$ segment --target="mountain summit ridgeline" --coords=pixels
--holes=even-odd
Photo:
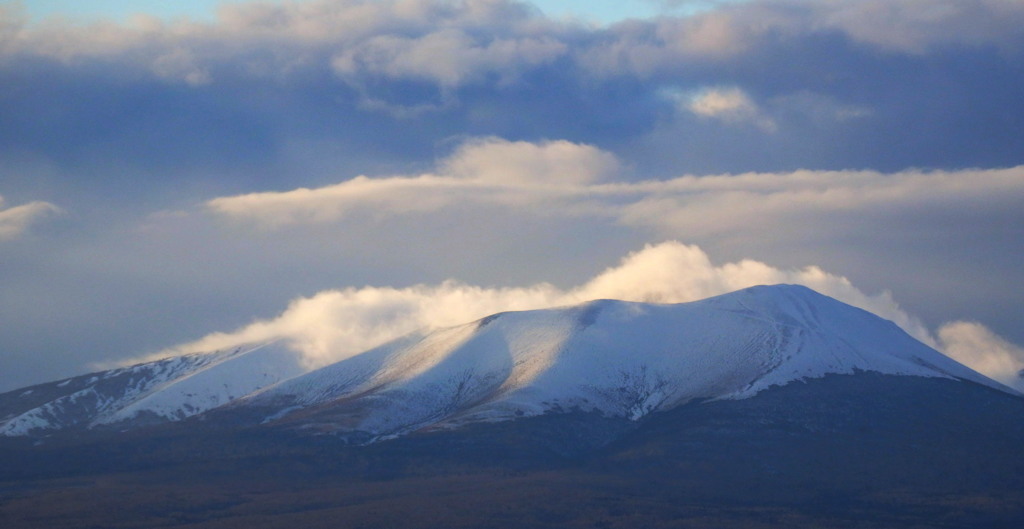
[[[30,387],[0,395],[0,433],[7,436],[39,436],[83,431],[124,431],[162,423],[217,416],[220,423],[332,435],[364,443],[426,429],[450,429],[473,423],[488,423],[576,411],[635,420],[694,401],[746,399],[772,387],[834,375],[863,373],[958,380],[1004,391],[1012,391],[913,339],[893,323],[800,286],[778,285],[755,287],[691,303],[653,304],[598,300],[571,307],[500,313],[461,326],[417,332],[319,369],[305,372],[296,353],[280,342],[226,352],[186,355]]]

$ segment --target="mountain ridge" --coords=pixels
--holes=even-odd
[[[279,343],[209,355],[189,355],[26,388],[0,395],[0,431],[5,435],[38,435],[78,429],[130,429],[150,424],[213,415],[247,423],[369,440],[389,438],[423,428],[454,428],[467,423],[499,421],[571,410],[589,411],[635,419],[697,399],[743,399],[774,386],[831,374],[851,374],[859,371],[968,380],[1006,392],[1015,392],[959,364],[907,335],[891,322],[798,285],[759,286],[680,305],[597,300],[570,307],[496,313],[466,324],[432,331],[419,331],[324,367],[305,373],[296,352]],[[17,399],[45,390],[59,396],[40,405],[17,408]],[[70,393],[56,391],[63,384],[96,396],[92,412]],[[102,391],[81,382],[127,378],[125,388]]]

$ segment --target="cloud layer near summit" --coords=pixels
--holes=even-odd
[[[946,352],[1002,351],[999,372],[1012,375],[1024,335],[1019,309],[1024,303],[1024,190],[1024,3],[1005,0],[765,0],[701,3],[703,11],[600,25],[545,15],[530,3],[507,0],[312,0],[229,3],[214,20],[169,20],[141,15],[122,22],[30,21],[12,2],[0,2],[0,297],[0,390],[78,373],[93,363],[134,357],[291,314],[291,307],[388,292],[436,294],[478,290],[501,299],[478,307],[533,305],[503,297],[506,290],[538,303],[569,303],[611,263],[650,244],[673,239],[712,263],[760,263],[774,280],[797,282],[808,266],[849,282],[859,292],[888,292]],[[652,269],[645,273],[674,285],[675,278]]]
[[[310,370],[337,362],[412,332],[467,323],[498,312],[558,307],[598,299],[611,299],[656,303],[680,303],[695,301],[757,285],[772,284],[800,284],[893,321],[911,335],[1000,382],[1024,391],[1024,382],[1018,374],[1024,366],[1024,350],[1009,343],[979,323],[954,321],[941,327],[938,340],[918,319],[902,310],[888,291],[868,296],[845,279],[812,266],[797,270],[782,270],[752,259],[716,266],[702,249],[675,242],[666,242],[634,252],[581,285],[566,290],[544,283],[521,287],[490,288],[449,281],[436,285],[416,285],[408,288],[370,287],[323,291],[309,297],[296,299],[276,318],[253,322],[232,332],[218,332],[142,359],[132,359],[128,363],[186,353],[234,349],[282,339],[301,356]]]
[[[680,303],[699,300],[757,285],[772,284],[801,284],[894,321],[912,335],[934,346],[936,341],[920,321],[903,311],[888,293],[867,296],[845,279],[812,266],[797,270],[783,270],[752,260],[715,265],[701,248],[672,241],[646,247],[624,257],[618,265],[608,268],[579,286],[563,289],[545,282],[523,287],[489,288],[448,281],[435,285],[416,285],[408,288],[370,287],[323,291],[310,297],[293,300],[285,311],[275,318],[254,322],[230,333],[217,333],[157,354],[156,357],[201,351],[223,350],[275,340],[285,339],[303,355],[310,367],[320,367],[346,358],[418,329],[454,326],[503,311],[536,309],[572,305],[596,299],[611,299],[655,303]]]

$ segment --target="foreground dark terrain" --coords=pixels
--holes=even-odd
[[[668,527],[1022,527],[1024,518],[1024,399],[966,382],[864,374],[829,377],[772,389],[747,400],[692,403],[635,423],[583,413],[554,414],[445,432],[426,432],[362,447],[345,445],[328,437],[302,437],[290,432],[250,428],[240,431],[190,421],[118,436],[97,434],[95,438],[47,439],[41,444],[26,438],[3,439],[0,478],[0,526],[10,529],[26,527],[187,527],[192,528],[277,527],[416,528],[495,527],[607,528]]]

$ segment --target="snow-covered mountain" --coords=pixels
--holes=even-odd
[[[162,422],[180,420],[212,409],[304,371],[296,353],[276,344],[269,344],[250,348],[202,354],[190,354],[76,377],[17,390],[0,395],[0,435],[13,436],[31,434],[46,434],[61,430],[89,428],[127,428]]]
[[[277,384],[235,405],[264,410],[265,421],[319,431],[385,437],[425,427],[451,427],[468,422],[504,420],[568,410],[593,411],[634,419],[696,399],[742,399],[768,388],[828,374],[853,374],[859,371],[896,375],[952,378],[1007,389],[915,340],[892,323],[797,285],[753,288],[693,303],[662,305],[600,300],[574,307],[497,314],[469,324],[405,338],[319,370]]]
[[[305,374],[296,354],[282,345],[208,355],[192,355],[66,380],[0,395],[0,432],[6,435],[38,434],[68,428],[128,427],[195,416],[214,416],[306,432],[335,434],[366,442],[424,428],[453,428],[466,423],[500,421],[575,409],[634,419],[697,399],[744,399],[770,387],[831,374],[875,373],[963,380],[1006,391],[1012,391],[916,341],[892,323],[798,285],[756,287],[692,303],[665,305],[599,300],[572,307],[496,314],[462,326],[414,334]]]

